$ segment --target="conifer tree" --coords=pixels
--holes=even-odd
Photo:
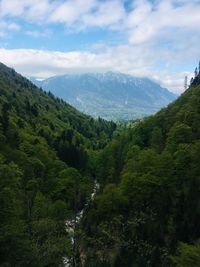
[[[195,78],[198,76],[198,70],[196,66],[194,74]]]
[[[199,61],[199,65],[198,70],[200,75],[200,59]]]

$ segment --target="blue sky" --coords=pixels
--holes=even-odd
[[[131,74],[135,76],[144,76],[156,80],[164,86],[175,92],[182,92],[185,75],[192,76],[193,70],[198,63],[200,56],[199,44],[200,40],[200,0],[71,0],[0,0],[0,61],[14,68],[25,76],[34,76],[40,78],[44,78],[65,73],[78,72],[118,71]]]

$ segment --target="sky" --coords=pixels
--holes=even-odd
[[[157,81],[163,86],[174,92],[179,93],[183,92],[185,75],[191,78],[200,58],[200,0],[70,0],[0,0],[0,62],[12,67],[17,71],[28,77],[44,78],[67,73],[101,72],[110,71],[116,71],[142,77],[147,77]]]

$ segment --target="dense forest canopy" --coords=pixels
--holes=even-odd
[[[188,90],[177,100],[155,115],[134,124],[130,127],[124,127],[123,131],[116,131],[116,124],[100,119],[96,120],[83,114],[50,93],[46,93],[12,70],[0,63],[0,267],[50,267],[57,266],[104,267],[159,267],[163,266],[192,267],[200,266],[200,247],[199,243],[200,233],[199,223],[200,219],[200,75],[198,71]],[[73,234],[66,230],[66,225],[75,220],[76,224]],[[95,196],[91,197],[95,184],[99,184]],[[76,222],[77,214],[82,214]],[[66,265],[66,258],[70,262]]]
[[[79,112],[63,101],[55,97],[50,93],[45,93],[12,69],[0,64],[0,266],[42,266],[62,266],[64,256],[71,256],[71,245],[70,238],[65,229],[65,221],[71,219],[83,206],[89,196],[94,183],[93,162],[99,149],[103,148],[111,138],[116,127],[113,122],[107,122],[101,119],[96,120]]]
[[[114,139],[101,153],[96,171],[101,187],[99,193],[83,218],[81,226],[82,234],[80,238],[80,249],[85,252],[82,261],[83,266],[107,266],[111,267],[150,266],[173,266],[186,267],[200,266],[200,249],[199,244],[200,232],[199,228],[200,214],[200,75],[198,72],[188,90],[176,101],[156,114],[138,123],[133,128],[126,131],[120,136]]]

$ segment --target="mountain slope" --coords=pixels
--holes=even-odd
[[[173,103],[153,116],[143,120],[114,138],[109,142],[116,126],[111,122],[107,122],[101,119],[95,120],[88,116],[84,115],[51,94],[45,93],[13,70],[0,63],[0,266],[33,267],[65,266],[64,259],[69,261],[70,266],[127,267],[134,266],[138,267],[199,266],[199,246],[200,230],[198,226],[200,219],[200,108],[200,73],[189,89]],[[83,217],[78,221],[74,232],[66,230],[66,223],[70,222],[83,210]],[[99,182],[100,188],[95,197],[90,197],[95,179]],[[73,235],[74,242],[70,241]]]
[[[82,229],[85,239],[80,241],[81,247],[85,254],[85,266],[106,266],[111,267],[148,266],[152,267],[171,266],[199,266],[200,255],[198,241],[200,237],[200,233],[198,225],[200,220],[200,156],[200,73],[189,89],[176,101],[156,114],[140,122],[132,129],[112,141],[102,153],[96,171],[101,187],[98,195],[82,221]],[[173,256],[176,252],[177,246],[179,255]]]
[[[97,150],[105,146],[110,139],[115,128],[115,124],[107,122],[101,119],[95,120],[81,113],[74,108],[50,94],[45,93],[12,69],[0,63],[0,266],[33,267],[64,266],[64,258],[72,259],[71,237],[66,230],[66,221],[70,220],[82,209],[92,190],[94,180],[91,170],[90,154],[92,149]]]
[[[129,75],[119,73],[107,72],[109,73],[71,75],[67,75],[54,77],[41,81],[39,81],[32,79],[34,83],[46,90],[51,92],[65,100],[80,110],[95,117],[99,116],[106,119],[120,119],[127,120],[140,118],[150,114],[154,113],[174,100],[177,97],[166,89],[161,87],[156,83],[146,78],[136,78]]]

